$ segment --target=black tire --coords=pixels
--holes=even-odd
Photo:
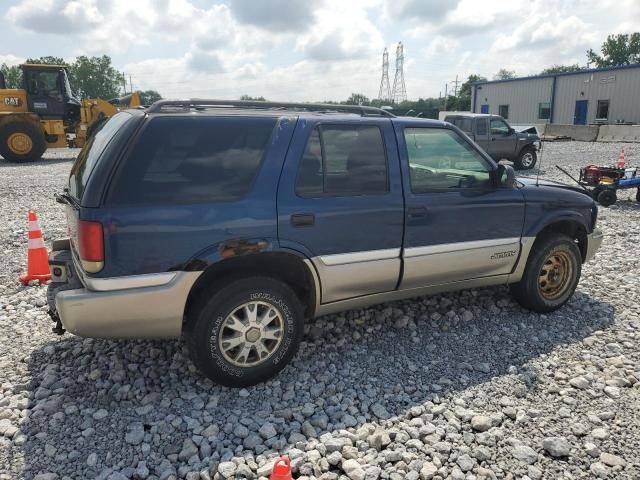
[[[516,159],[514,163],[514,168],[517,170],[528,170],[533,169],[537,161],[537,154],[535,149],[531,147],[524,147]]]
[[[598,195],[604,190],[600,187],[596,187],[590,192],[590,196],[594,199],[592,200],[597,201],[598,197]]]
[[[11,121],[3,123],[0,127],[0,155],[6,160],[12,162],[17,162],[34,161],[40,159],[45,151],[47,146],[46,140],[43,132],[39,124],[22,120],[20,121]],[[22,134],[27,136],[31,143],[29,151],[17,152],[10,147],[10,141],[15,134]]]
[[[582,257],[579,249],[575,241],[566,235],[558,234],[550,234],[537,239],[529,256],[522,279],[517,283],[510,285],[511,292],[516,301],[523,307],[538,313],[545,313],[553,311],[564,305],[573,294],[578,284],[581,275]],[[545,265],[550,265],[551,257],[561,257],[570,264],[566,277],[559,282],[557,296],[553,296],[553,290],[547,290],[551,285],[546,282],[550,269],[544,269]]]
[[[617,199],[616,191],[611,189],[605,189],[600,192],[597,197],[597,202],[603,206],[607,207],[616,203]]]
[[[636,195],[636,201],[640,202],[640,187],[638,187]]]
[[[304,323],[304,309],[291,287],[276,279],[265,277],[249,277],[236,280],[217,290],[208,298],[203,297],[191,310],[185,330],[185,337],[192,361],[200,371],[215,382],[230,387],[241,387],[250,386],[264,381],[274,376],[283,369],[296,353],[303,335]],[[258,358],[258,349],[254,346],[258,341],[267,346],[270,340],[243,341],[243,345],[250,345],[251,357],[258,363],[250,366],[238,366],[229,359],[234,353],[225,353],[220,346],[226,344],[222,339],[223,332],[228,332],[229,327],[224,327],[230,315],[247,303],[262,302],[274,308],[281,319],[282,332],[276,345],[271,344],[272,352],[262,360]],[[247,340],[248,331],[237,337]],[[240,318],[245,323],[249,320]]]

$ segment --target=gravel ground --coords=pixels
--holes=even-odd
[[[616,206],[601,209],[599,224],[607,237],[594,262],[585,266],[577,293],[564,308],[550,315],[531,314],[514,304],[505,288],[474,290],[393,303],[318,319],[309,328],[297,358],[273,381],[247,389],[235,390],[216,386],[193,370],[181,342],[87,340],[67,335],[58,338],[50,332],[44,287],[22,287],[15,280],[24,267],[26,214],[28,207],[36,208],[47,240],[65,234],[62,209],[51,196],[62,188],[71,164],[68,150],[48,153],[55,158],[27,165],[0,164],[0,249],[0,327],[4,333],[0,345],[0,479],[165,479],[254,478],[267,476],[274,458],[280,453],[290,454],[296,478],[347,479],[518,479],[640,478],[640,291],[638,283],[640,204],[630,200],[635,191],[627,191]],[[551,165],[560,164],[575,172],[583,164],[615,160],[622,145],[568,142],[546,145],[542,177],[564,179]],[[640,146],[626,144],[628,163],[638,164]]]

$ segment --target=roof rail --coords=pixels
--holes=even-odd
[[[278,102],[243,100],[226,100],[204,99],[188,99],[184,100],[161,100],[157,101],[147,108],[147,112],[152,113],[159,112],[168,107],[188,109],[203,110],[209,108],[223,107],[228,108],[249,108],[271,110],[303,110],[313,112],[341,112],[358,114],[362,116],[371,116],[394,117],[394,115],[386,110],[374,107],[350,105],[326,104],[304,103]]]

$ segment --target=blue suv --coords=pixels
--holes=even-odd
[[[508,284],[520,305],[537,312],[549,312],[562,306],[573,293],[579,280],[582,264],[592,258],[603,238],[596,225],[597,207],[588,195],[572,186],[515,177],[511,166],[497,164],[454,125],[426,119],[395,117],[383,110],[356,106],[195,100],[158,102],[147,109],[121,112],[97,127],[71,169],[68,188],[56,198],[65,205],[70,238],[54,241],[50,260],[53,278],[48,293],[54,332],[106,338],[172,338],[184,336],[195,366],[216,382],[230,386],[249,386],[277,374],[297,352],[306,319],[373,304],[451,290]]]

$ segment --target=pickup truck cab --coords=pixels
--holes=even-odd
[[[296,354],[306,319],[383,302],[446,291],[508,284],[520,305],[537,312],[549,312],[562,306],[574,294],[583,263],[591,259],[603,239],[596,227],[597,208],[593,200],[579,189],[556,183],[515,178],[512,167],[497,164],[453,124],[416,118],[398,118],[376,108],[324,105],[192,100],[188,101],[160,101],[145,110],[124,111],[112,117],[95,132],[72,167],[68,186],[58,199],[66,208],[70,238],[54,241],[50,262],[54,281],[49,288],[50,311],[58,333],[66,331],[85,337],[134,338],[185,338],[195,365],[213,380],[229,386],[251,385],[275,375]]]
[[[513,162],[516,169],[521,170],[533,169],[537,161],[537,152],[540,146],[540,140],[539,135],[515,131],[504,118],[498,115],[486,114],[462,113],[458,112],[446,116],[445,121],[454,124],[471,138],[495,160],[507,159]]]

